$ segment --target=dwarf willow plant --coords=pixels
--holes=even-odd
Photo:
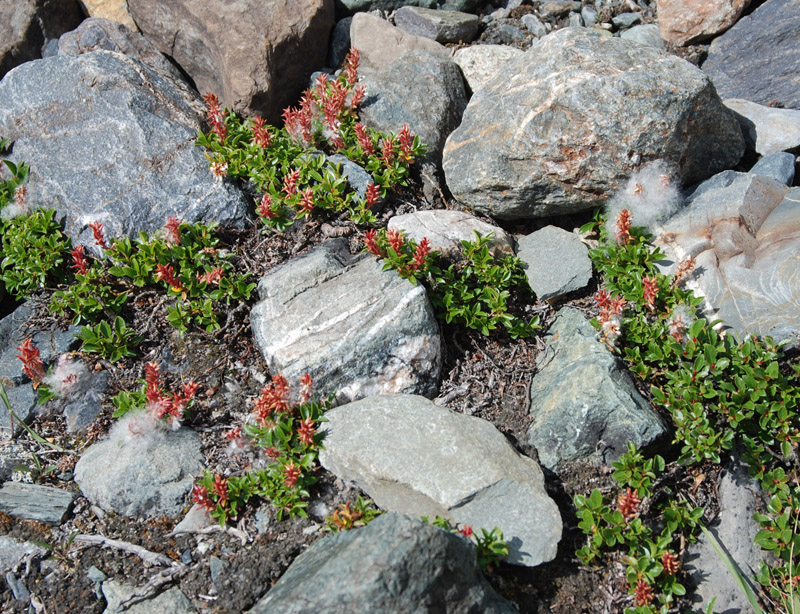
[[[346,60],[344,69],[335,80],[322,74],[313,87],[303,94],[298,108],[288,108],[283,112],[284,127],[273,127],[260,118],[246,120],[221,107],[217,97],[209,93],[204,96],[208,109],[209,132],[198,132],[197,144],[205,148],[211,171],[220,181],[225,177],[249,182],[262,196],[256,211],[266,226],[281,231],[296,221],[309,217],[316,210],[347,213],[355,223],[374,225],[377,221],[371,209],[392,186],[406,185],[410,166],[426,149],[405,125],[398,134],[378,132],[359,123],[356,109],[365,97],[365,89],[357,84],[358,50],[352,49]],[[362,166],[374,178],[363,199],[351,191],[339,165],[330,162],[326,154],[341,154]]]
[[[721,334],[695,311],[701,300],[680,285],[693,269],[692,259],[680,264],[674,277],[661,274],[655,264],[664,257],[649,244],[650,236],[640,229],[630,227],[630,214],[625,209],[618,215],[615,239],[610,238],[605,226],[599,226],[600,243],[590,254],[604,284],[596,296],[601,316],[593,321],[611,350],[621,355],[633,372],[649,383],[653,402],[669,413],[675,426],[675,441],[682,446],[679,462],[689,465],[705,461],[720,462],[722,454],[737,450],[771,498],[764,512],[755,515],[762,528],[755,542],[776,554],[779,564],[763,564],[757,577],[773,598],[788,607],[796,576],[800,576],[797,554],[800,549],[800,535],[796,532],[800,510],[797,447],[800,437],[800,365],[787,363],[773,339],[738,338],[732,334]],[[648,612],[655,594],[650,593],[650,601],[641,596],[634,612]],[[582,510],[599,502],[582,498],[575,503]]]

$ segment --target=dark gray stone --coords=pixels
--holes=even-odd
[[[15,141],[12,160],[33,162],[28,192],[33,203],[44,203],[66,217],[66,233],[77,243],[94,245],[88,223],[103,222],[107,236],[134,236],[140,231],[152,232],[162,227],[168,216],[176,216],[185,221],[215,220],[224,226],[243,228],[253,218],[242,192],[227,182],[215,183],[202,150],[194,144],[203,108],[200,98],[185,85],[164,76],[138,61],[114,52],[98,51],[73,57],[63,55],[27,63],[0,82],[0,134]]]
[[[5,578],[7,583],[12,592],[14,599],[18,601],[26,601],[30,599],[31,594],[24,582],[11,572],[7,572]]]
[[[405,393],[435,396],[441,361],[441,344],[438,327],[424,288],[404,280],[394,271],[381,271],[382,265],[372,258],[354,259],[349,253],[346,240],[336,239],[327,241],[307,254],[275,268],[260,280],[258,288],[260,299],[251,312],[251,321],[255,342],[273,373],[281,373],[294,384],[306,373],[311,375],[317,392],[324,396],[336,391],[338,402],[345,402],[377,394]]]
[[[479,8],[483,5],[485,0],[333,0],[337,17],[352,15],[359,12],[368,12],[376,10],[391,11],[406,6],[417,6],[432,9],[438,8],[444,10],[472,12]]]
[[[47,45],[60,36],[78,26],[84,18],[80,3],[76,0],[0,0],[0,79],[13,68],[24,63],[41,57]]]
[[[560,462],[595,456],[607,464],[626,452],[628,441],[643,447],[666,435],[667,431],[661,419],[646,400],[639,394],[633,381],[620,362],[597,337],[597,333],[582,313],[572,307],[561,308],[545,339],[547,349],[543,357],[537,361],[538,371],[531,383],[530,390],[532,423],[528,431],[529,442],[537,448],[541,465],[556,470]]]
[[[18,424],[17,419],[29,425],[38,414],[39,407],[37,394],[30,383],[23,383],[18,385],[5,385],[6,391],[12,410],[16,416],[14,420],[14,437],[24,429]],[[4,405],[0,405],[0,431],[11,434],[11,427],[12,419],[9,412],[5,409]]]
[[[475,38],[479,27],[479,19],[476,15],[455,11],[434,10],[419,7],[405,6],[400,8],[395,12],[394,19],[395,25],[416,35],[432,39],[443,44],[447,43],[470,42]]]
[[[66,419],[67,433],[75,433],[85,431],[94,421],[101,410],[101,404],[104,399],[111,376],[107,370],[97,373],[88,373],[80,379],[74,389],[70,391],[69,395],[61,404],[60,409]]]
[[[557,19],[565,16],[572,11],[580,11],[582,4],[581,2],[573,0],[548,0],[539,4],[538,9],[539,13],[546,19]]]
[[[641,20],[641,14],[639,13],[626,12],[617,15],[612,18],[613,25],[618,29],[623,29],[628,28],[640,22]]]
[[[659,158],[677,167],[677,174],[684,186],[737,163],[744,150],[744,141],[736,117],[720,102],[709,79],[693,65],[659,50],[622,39],[599,36],[585,29],[565,28],[538,40],[524,55],[502,66],[495,78],[472,96],[459,127],[447,139],[443,159],[446,181],[453,195],[466,206],[500,219],[522,219],[574,212],[598,205],[614,193],[635,168]]]
[[[341,175],[347,180],[351,187],[358,195],[359,199],[366,199],[366,190],[369,185],[374,182],[372,176],[362,167],[343,155],[339,154],[335,154],[328,157],[329,162],[333,165],[340,165]]]
[[[0,538],[0,572],[4,573],[12,569],[29,557],[37,557],[46,554],[46,550],[42,547],[27,541],[20,542],[3,534]]]
[[[547,226],[518,240],[517,256],[525,263],[525,270],[529,285],[539,300],[554,300],[566,294],[585,288],[592,279],[592,264],[589,258],[588,249],[575,234],[554,226]]]
[[[749,15],[743,17],[731,28],[713,41],[709,49],[708,56],[702,67],[704,72],[709,75],[722,98],[741,98],[764,105],[776,102],[787,108],[800,109],[800,0],[768,0]]]
[[[499,527],[510,544],[508,563],[532,567],[553,559],[560,539],[562,522],[558,509],[544,489],[543,474],[535,461],[516,452],[501,433],[489,422],[442,408],[422,397],[409,395],[384,395],[365,399],[329,410],[322,430],[326,433],[325,447],[320,454],[320,464],[343,480],[354,482],[383,509],[418,516],[443,516],[473,527]],[[389,440],[403,443],[387,447]]]
[[[132,31],[120,23],[105,19],[91,17],[82,22],[78,28],[63,35],[58,41],[58,55],[75,56],[100,50],[118,52],[138,60],[155,70],[177,81],[184,81],[181,73],[160,53],[156,47],[140,34]]]
[[[0,511],[19,519],[32,520],[54,525],[60,525],[65,520],[71,509],[75,496],[68,491],[53,487],[13,482],[5,482],[0,490]]]
[[[457,612],[461,614],[511,614],[517,610],[498,595],[482,575],[477,567],[473,548],[465,539],[408,517],[394,514],[383,514],[363,528],[339,533],[318,541],[296,559],[272,589],[250,610],[248,614],[349,614],[355,612],[413,612],[417,614],[439,614],[443,612]]]
[[[340,67],[345,59],[351,47],[350,30],[352,22],[352,17],[345,17],[337,22],[332,31],[330,39],[327,61],[327,66],[334,69]]]
[[[548,32],[544,24],[535,14],[526,14],[521,17],[521,21],[527,30],[531,32],[532,35],[538,38],[545,36]]]
[[[425,51],[414,51],[404,55],[387,68],[365,76],[362,81],[367,91],[366,99],[360,108],[360,116],[363,123],[378,130],[398,133],[404,123],[428,146],[427,160],[437,161],[441,159],[441,150],[449,133],[458,126],[467,103],[463,78],[457,64],[451,60]]]
[[[769,177],[787,185],[791,186],[795,177],[796,155],[786,152],[779,152],[765,156],[761,159],[750,169],[749,173]]]

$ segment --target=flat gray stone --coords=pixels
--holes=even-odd
[[[535,461],[520,455],[491,423],[442,408],[419,396],[385,395],[365,399],[332,409],[326,415],[328,420],[322,428],[326,434],[325,447],[320,454],[321,465],[342,479],[354,482],[382,508],[405,514],[449,517],[459,523],[490,529],[497,525],[510,543],[508,563],[531,567],[554,559],[561,534],[561,518],[557,507],[544,490],[543,474]]]
[[[102,591],[108,605],[102,614],[152,614],[158,612],[165,614],[194,614],[196,611],[187,597],[177,587],[170,588],[150,598],[136,602],[129,606],[124,608],[120,605],[134,592],[135,588],[114,580],[108,580],[102,583]]]
[[[368,12],[376,10],[391,11],[404,6],[418,6],[432,9],[437,7],[444,10],[461,11],[469,12],[477,10],[483,4],[483,0],[445,0],[441,1],[433,0],[335,0],[337,15],[351,15],[355,13]]]
[[[668,434],[659,416],[638,392],[634,383],[622,364],[597,337],[597,333],[582,313],[572,307],[560,309],[544,340],[548,348],[537,364],[538,370],[531,383],[530,390],[532,424],[528,431],[528,440],[538,451],[540,464],[557,471],[559,463],[593,456],[608,464],[627,451],[628,441],[643,447]]]
[[[737,99],[727,99],[723,103],[736,113],[744,134],[748,147],[761,155],[787,151],[800,152],[800,109],[781,109],[767,107],[747,100]]]
[[[479,19],[477,15],[455,11],[434,10],[420,7],[404,6],[396,11],[394,15],[395,25],[416,35],[431,39],[443,44],[449,43],[470,42],[475,38],[479,27]]]
[[[90,446],[81,457],[74,470],[74,479],[87,499],[107,511],[112,511],[128,517],[177,516],[184,509],[195,479],[203,473],[203,456],[201,452],[201,439],[198,433],[184,426],[173,433],[150,429],[143,434],[133,434],[131,430],[138,431],[147,429],[146,421],[133,425],[128,420],[139,419],[129,414],[126,419],[118,421],[109,437]]]
[[[466,614],[513,614],[517,609],[498,595],[477,568],[473,549],[465,539],[414,519],[395,514],[383,514],[363,528],[338,533],[318,541],[296,558],[273,588],[250,610],[248,614],[348,614],[357,612],[435,614],[454,612]]]
[[[469,87],[472,92],[477,91],[496,74],[501,65],[525,53],[518,49],[502,45],[474,45],[457,50],[453,58],[460,68]]]
[[[54,525],[60,525],[65,520],[71,509],[75,496],[68,491],[53,487],[13,482],[5,482],[0,490],[0,511],[19,519],[32,520]]]
[[[491,234],[490,247],[491,253],[496,257],[514,255],[513,238],[501,228],[483,221],[465,212],[453,210],[429,210],[391,217],[386,228],[404,231],[406,237],[420,242],[424,237],[429,240],[432,251],[436,251],[445,257],[458,258],[463,251],[462,241],[476,241],[475,230],[484,235]]]
[[[323,396],[335,392],[338,403],[383,393],[412,393],[435,397],[441,361],[441,344],[438,326],[424,288],[403,279],[393,270],[382,271],[382,264],[370,257],[354,261],[343,239],[328,240],[312,251],[272,270],[259,281],[258,291],[260,299],[251,312],[251,323],[255,342],[273,373],[281,373],[294,384],[307,372],[311,375],[316,391]]]
[[[786,185],[791,187],[795,175],[797,159],[795,155],[787,152],[779,152],[765,156],[752,167],[749,172],[753,174],[769,177]]]
[[[15,539],[3,534],[0,538],[0,572],[6,573],[28,557],[45,555],[47,551],[43,548],[31,542],[25,541],[20,542]]]
[[[623,29],[628,28],[640,22],[641,20],[641,13],[625,12],[617,15],[612,18],[613,25],[618,29]]]
[[[586,287],[592,279],[592,264],[589,258],[588,249],[575,234],[554,226],[547,226],[518,240],[517,256],[524,262],[529,285],[540,300],[552,300]]]
[[[642,25],[636,25],[620,33],[620,38],[651,46],[658,49],[664,49],[664,42],[660,34],[658,25],[654,24],[644,24]]]

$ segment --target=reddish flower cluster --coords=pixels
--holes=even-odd
[[[149,361],[145,366],[145,392],[149,409],[156,419],[168,418],[172,421],[183,419],[185,410],[195,395],[199,387],[197,383],[190,381],[183,385],[181,393],[168,393],[163,388],[160,376],[159,364]]]
[[[41,382],[45,375],[45,371],[44,364],[40,356],[40,351],[33,344],[32,338],[26,338],[20,346],[16,348],[21,353],[15,356],[20,359],[23,365],[23,373],[33,381],[34,387],[38,386]]]
[[[225,118],[218,99],[214,94],[207,92],[203,97],[208,107],[207,119],[212,127],[212,131],[219,139],[220,143],[224,143],[227,133],[227,127],[225,123]]]
[[[654,592],[652,586],[643,580],[639,580],[634,591],[634,602],[636,606],[645,606],[651,603],[654,598]]]
[[[398,140],[400,148],[400,159],[406,162],[411,163],[414,159],[412,154],[413,142],[414,138],[407,124],[404,124],[398,135]]]
[[[15,190],[15,196],[16,202],[20,207],[24,206],[27,194],[27,185],[23,184],[18,186]]]
[[[620,316],[626,307],[627,303],[624,298],[617,296],[612,297],[605,289],[600,289],[594,296],[595,300],[601,308],[600,321],[605,322],[615,316]]]
[[[157,265],[155,278],[166,283],[170,288],[176,292],[183,292],[184,288],[180,282],[175,276],[175,272],[172,264],[166,265]]]
[[[71,266],[77,273],[85,275],[88,271],[88,264],[84,254],[84,246],[75,246],[70,252],[73,262]]]
[[[273,413],[288,413],[291,409],[289,402],[289,390],[288,381],[282,375],[278,374],[273,377],[272,383],[264,387],[255,403],[253,413],[262,426],[268,426],[271,422],[271,417]]]
[[[330,130],[337,133],[341,126],[340,115],[345,108],[345,103],[348,92],[347,88],[338,81],[334,81],[328,88],[323,85],[320,91],[318,82],[318,90],[320,98],[322,102],[322,110],[325,123]]]
[[[280,452],[277,448],[273,447],[268,447],[264,449],[264,452],[270,460],[277,460],[280,456]]]
[[[642,280],[643,288],[643,300],[646,306],[652,311],[655,307],[655,302],[658,292],[657,278],[654,276],[652,277],[644,276]]]
[[[352,48],[345,59],[345,70],[346,80],[348,84],[353,85],[357,82],[357,71],[360,61],[360,54],[359,50],[355,48]]]
[[[309,417],[301,421],[297,429],[297,433],[300,439],[300,441],[306,445],[313,445],[313,438],[316,433],[315,421]]]
[[[305,403],[310,400],[311,396],[313,382],[311,376],[306,372],[300,379],[301,388],[299,396],[299,403],[301,404]]]
[[[465,525],[465,526],[460,529],[459,528],[459,533],[465,537],[470,538],[473,536],[473,529],[471,525]]]
[[[194,486],[191,495],[191,500],[203,508],[208,512],[215,510],[216,505],[210,498],[208,490],[205,486],[199,484]]]
[[[312,118],[312,103],[308,95],[304,95],[301,99],[301,104],[300,108],[287,107],[283,112],[282,117],[285,128],[294,141],[303,147],[309,147],[313,141]]]
[[[375,145],[366,128],[360,123],[354,123],[354,129],[358,144],[361,148],[364,154],[371,156],[375,153]]]
[[[626,492],[620,495],[617,501],[617,505],[618,509],[627,522],[629,520],[638,514],[641,501],[636,492],[629,487],[627,487]]]
[[[423,238],[420,243],[419,243],[415,252],[414,258],[410,265],[411,270],[417,270],[425,265],[427,257],[430,252],[430,242],[427,238]]]
[[[299,208],[303,211],[310,214],[313,210],[315,205],[314,202],[314,198],[313,189],[309,187],[301,193],[301,198],[299,204]]]
[[[297,184],[300,178],[300,174],[298,170],[294,169],[291,172],[284,176],[283,185],[283,191],[287,197],[290,197],[297,193]]]
[[[256,214],[260,217],[268,219],[272,219],[275,215],[272,209],[272,198],[270,194],[265,193],[256,209]]]
[[[209,285],[218,285],[220,280],[223,275],[223,270],[221,267],[217,267],[209,271],[208,271],[202,275],[197,278],[197,281],[201,283],[205,283]]]
[[[366,231],[364,240],[367,250],[373,255],[378,258],[385,258],[386,255],[382,248],[378,244],[376,238],[377,234],[374,229],[369,229],[371,230]]]
[[[228,502],[228,487],[227,480],[220,475],[216,473],[213,488],[213,492],[218,498],[217,504],[225,507]]]
[[[390,246],[395,252],[400,255],[402,247],[404,243],[404,238],[402,234],[395,229],[388,230],[386,235],[388,242]]]
[[[260,117],[253,119],[252,126],[253,137],[252,139],[253,143],[263,148],[266,148],[270,146],[272,142],[272,135],[264,119]]]
[[[696,265],[695,259],[691,255],[679,264],[671,282],[673,287],[679,286],[693,272]]]
[[[95,244],[105,250],[109,249],[109,245],[105,241],[103,223],[96,221],[88,225],[92,230],[94,241],[95,239]]]
[[[378,186],[374,183],[370,183],[366,189],[366,204],[367,208],[370,208],[374,205],[380,202],[380,190]]]
[[[661,559],[664,572],[668,575],[674,575],[678,570],[680,566],[680,563],[677,555],[669,552],[664,552]]]
[[[623,209],[617,214],[616,221],[616,239],[618,244],[624,245],[628,244],[633,237],[630,233],[630,229],[632,225],[632,213],[627,209]]]
[[[383,139],[381,146],[381,156],[383,164],[386,167],[392,166],[395,156],[395,138],[390,136]]]
[[[166,231],[166,239],[168,244],[177,245],[180,243],[180,228],[182,221],[175,216],[168,217],[168,218],[164,228]]]
[[[293,461],[291,461],[284,466],[284,485],[290,488],[294,487],[301,476],[302,472],[300,467],[296,465]]]

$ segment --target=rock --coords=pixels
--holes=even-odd
[[[568,17],[568,27],[584,27],[584,23],[582,17],[580,13],[571,12]]]
[[[660,34],[659,27],[654,24],[645,24],[643,25],[637,25],[620,33],[620,38],[633,41],[660,49],[664,49],[664,42]]]
[[[686,185],[736,163],[744,151],[743,135],[732,113],[719,100],[710,81],[695,66],[661,51],[622,39],[600,37],[584,29],[565,28],[538,40],[524,55],[505,64],[495,77],[471,98],[459,127],[447,138],[443,160],[446,181],[453,195],[466,206],[497,218],[507,220],[556,215],[587,209],[597,205],[610,196],[635,167],[659,158],[677,166],[679,179]]]
[[[11,429],[12,425],[10,413],[6,411],[4,405],[0,413],[0,431],[4,436],[16,436],[22,431],[22,427],[18,425],[18,420],[26,424],[30,424],[37,415],[39,410],[38,401],[38,396],[29,383],[15,385],[6,385],[6,391],[9,401],[16,417],[14,420],[14,429],[13,434]]]
[[[215,523],[204,508],[197,504],[194,504],[179,523],[173,529],[172,534],[177,535],[185,533],[195,533],[210,526]]]
[[[40,557],[47,553],[45,549],[31,542],[25,541],[21,542],[3,534],[0,538],[0,571],[4,574],[15,567],[29,557]]]
[[[753,174],[770,177],[788,186],[792,185],[795,176],[796,156],[790,153],[784,152],[780,152],[765,156],[752,167],[749,172]]]
[[[10,480],[15,467],[25,464],[30,458],[27,452],[23,446],[11,440],[7,440],[4,426],[0,431],[2,438],[2,445],[0,445],[0,483]]]
[[[757,595],[758,591],[750,577],[759,570],[761,562],[768,560],[768,553],[755,544],[754,539],[760,528],[753,516],[757,509],[762,511],[765,505],[758,482],[749,476],[746,469],[739,464],[724,471],[718,487],[720,510],[718,522],[708,528],[711,533],[739,568],[742,577]],[[716,597],[713,611],[726,612],[752,612],[751,606],[735,580],[707,537],[703,533],[696,543],[688,545],[685,566],[697,588],[692,600],[698,610],[705,610],[707,604]]]
[[[128,9],[128,4],[127,0],[80,0],[90,18],[100,18],[120,23],[134,32],[138,32],[138,28],[133,20]]]
[[[467,12],[474,11],[484,4],[484,0],[368,0],[334,0],[337,16],[344,16],[370,12],[375,10],[390,11],[406,6],[418,6],[431,9],[438,8],[445,10]]]
[[[394,61],[410,51],[423,50],[449,58],[449,51],[440,44],[427,38],[414,35],[400,28],[395,27],[387,21],[373,15],[365,13],[359,13],[353,16],[350,32],[351,46],[360,50],[360,68],[364,73],[389,67]]]
[[[408,238],[414,239],[418,242],[426,237],[430,242],[432,251],[438,251],[445,257],[454,259],[458,258],[463,249],[461,241],[476,241],[475,230],[484,235],[492,234],[491,251],[495,258],[514,254],[514,239],[501,228],[485,222],[465,212],[449,210],[433,210],[431,211],[418,211],[413,213],[392,217],[388,224],[388,229],[403,230]]]
[[[735,99],[728,99],[723,102],[729,108],[735,112],[742,128],[748,148],[762,155],[785,151],[800,152],[800,109],[781,109],[767,107],[747,100]]]
[[[510,543],[508,562],[531,567],[554,559],[561,534],[561,518],[557,507],[544,490],[542,472],[534,460],[520,455],[491,423],[442,408],[419,396],[387,395],[372,397],[332,409],[326,413],[327,421],[322,428],[326,434],[325,447],[320,453],[320,464],[343,480],[354,482],[382,508],[404,514],[448,517],[459,523],[490,529],[497,525]],[[396,445],[386,446],[391,439]]]
[[[553,20],[565,16],[572,11],[580,11],[582,7],[582,3],[577,1],[567,0],[548,0],[539,4],[538,10],[541,16],[547,19]]]
[[[597,22],[598,14],[597,10],[593,7],[589,5],[586,5],[581,8],[580,14],[586,27],[591,27]]]
[[[332,68],[337,68],[342,65],[350,49],[351,45],[350,33],[352,21],[352,17],[345,17],[337,22],[331,34],[326,65]]]
[[[427,145],[428,151],[423,160],[436,161],[441,160],[441,152],[448,134],[458,126],[467,103],[462,75],[456,63],[451,60],[426,51],[413,51],[404,55],[387,68],[365,76],[362,81],[367,89],[367,95],[360,109],[361,122],[377,130],[398,133],[404,123]]]
[[[496,74],[499,66],[523,54],[522,50],[501,45],[475,45],[457,50],[453,57],[454,60],[461,70],[471,92],[477,91]]]
[[[523,45],[529,37],[524,30],[502,19],[501,21],[493,21],[488,24],[481,36],[481,40],[489,44],[512,45]]]
[[[67,432],[72,433],[82,432],[89,428],[101,410],[101,404],[106,395],[106,391],[111,378],[109,371],[104,371],[97,373],[88,373],[77,382],[75,389],[70,391],[69,397],[61,403],[61,413],[65,416]]]
[[[394,13],[394,21],[395,25],[415,35],[431,39],[443,44],[449,43],[470,42],[475,38],[479,27],[479,19],[476,15],[455,11],[446,11],[407,6],[403,6]]]
[[[200,450],[201,438],[194,430],[184,427],[174,432],[165,433],[150,425],[141,411],[117,422],[109,437],[90,446],[81,457],[74,470],[74,479],[87,499],[105,510],[131,517],[177,516],[186,505],[186,497],[192,489],[194,479],[203,473],[203,457]]]
[[[324,396],[336,391],[338,403],[382,393],[411,393],[435,396],[441,361],[441,344],[438,327],[424,288],[400,278],[395,271],[381,271],[382,265],[371,258],[355,259],[348,252],[346,240],[329,240],[310,252],[273,269],[259,281],[258,291],[260,299],[251,312],[251,323],[255,342],[273,373],[282,373],[293,385],[306,373],[311,374],[316,392]]]
[[[740,98],[764,105],[778,104],[787,108],[800,109],[800,0],[768,0],[712,42],[702,69],[712,80],[721,98]]]
[[[407,612],[434,614],[442,612],[457,612],[465,614],[511,614],[517,610],[497,594],[477,567],[473,548],[465,539],[414,519],[395,514],[383,514],[363,528],[341,532],[316,542],[293,562],[273,588],[250,610],[248,614],[302,614],[358,612]]]
[[[83,21],[79,27],[74,30],[63,35],[58,42],[58,55],[75,56],[100,50],[118,52],[140,61],[158,72],[179,82],[183,81],[182,75],[146,38],[122,24],[111,20],[92,17]]]
[[[11,590],[14,599],[18,601],[29,601],[31,594],[24,582],[16,577],[12,572],[8,572],[5,576],[6,582]]]
[[[518,242],[517,256],[524,262],[529,285],[539,300],[554,300],[569,293],[585,288],[592,279],[592,264],[589,258],[588,249],[575,234],[554,226],[547,226],[522,238]]]
[[[102,583],[102,592],[108,605],[102,614],[151,614],[155,612],[174,614],[194,614],[196,611],[189,600],[179,589],[174,587],[157,594],[153,597],[135,602],[131,605],[123,607],[122,603],[133,594],[135,588],[112,579]]]
[[[33,162],[28,186],[31,202],[56,209],[58,216],[66,216],[66,233],[78,244],[94,245],[88,224],[95,221],[103,222],[106,236],[136,236],[139,231],[152,232],[162,227],[168,216],[176,216],[185,221],[216,220],[222,225],[242,229],[254,217],[241,191],[228,183],[215,183],[202,150],[194,144],[203,107],[199,97],[183,84],[169,79],[136,60],[114,52],[98,51],[73,57],[59,55],[25,64],[0,82],[0,133],[14,141],[12,160]]]
[[[0,0],[0,79],[13,68],[31,60],[41,58],[43,51],[49,42],[78,26],[84,18],[80,4],[75,0]]]
[[[699,185],[688,195],[686,207],[666,222],[655,242],[673,262],[679,262],[689,254],[697,260],[696,273],[690,285],[698,295],[704,297],[704,308],[712,319],[720,319],[738,334],[771,335],[778,341],[796,342],[795,333],[800,331],[800,278],[797,273],[800,248],[800,188],[789,188],[783,183],[765,176],[727,171],[715,176]]]
[[[750,3],[750,0],[657,0],[658,23],[663,39],[677,46],[696,44],[711,38],[725,31],[735,23]]]
[[[369,185],[374,182],[373,177],[362,167],[343,155],[339,154],[334,154],[326,157],[332,166],[340,165],[339,169],[342,178],[347,180],[350,186],[358,195],[359,199],[366,199],[366,190]]]
[[[36,521],[59,526],[64,521],[71,510],[75,496],[68,491],[54,487],[14,482],[5,482],[0,490],[0,512],[20,519]]]
[[[524,14],[520,20],[525,27],[534,37],[539,38],[545,36],[548,32],[544,24],[535,14]]]
[[[668,433],[658,414],[638,392],[630,376],[619,361],[597,337],[597,332],[577,309],[566,307],[561,309],[545,337],[547,349],[543,357],[537,361],[538,371],[531,382],[530,391],[532,423],[528,431],[529,443],[536,447],[541,464],[555,471],[562,462],[593,456],[608,464],[627,451],[628,441],[640,447],[648,446]]]
[[[621,29],[628,28],[640,22],[641,20],[641,14],[639,13],[625,12],[627,13],[620,13],[612,18],[612,23],[616,29]]]
[[[333,0],[310,0],[289,3],[276,0],[240,0],[233,8],[227,0],[172,0],[166,3],[159,0],[129,0],[130,12],[144,35],[163,53],[173,58],[192,79],[201,93],[210,92],[217,94],[223,104],[247,116],[261,115],[272,124],[278,124],[283,108],[295,103],[300,92],[305,89],[310,74],[325,62],[329,34],[334,24]]]

